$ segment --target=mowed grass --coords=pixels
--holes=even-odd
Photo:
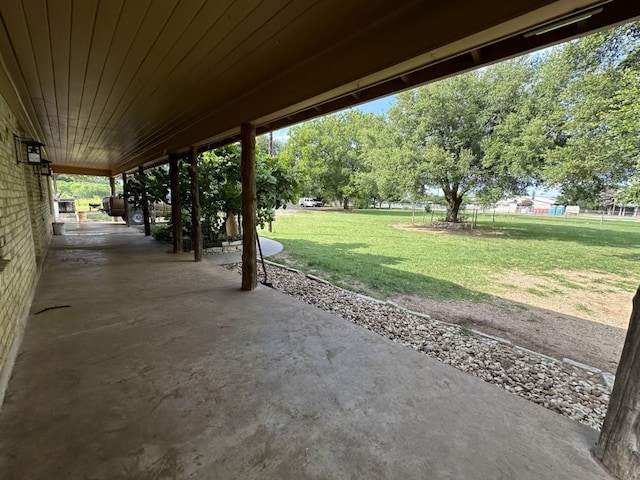
[[[608,281],[627,291],[635,291],[640,280],[640,222],[605,221],[601,226],[599,219],[520,216],[496,217],[495,229],[490,215],[478,217],[478,230],[475,235],[434,233],[428,229],[414,232],[393,227],[398,224],[411,225],[411,211],[361,210],[350,212],[326,211],[308,211],[278,216],[271,233],[262,230],[263,235],[281,242],[290,258],[304,270],[314,272],[333,282],[355,290],[373,290],[385,296],[406,293],[451,300],[483,300],[500,288],[509,288],[500,279],[500,275],[509,272],[550,278],[567,288],[580,288],[562,272],[586,272],[614,278]],[[422,217],[416,215],[416,226],[422,225]],[[535,291],[535,295],[544,295],[545,291]],[[601,288],[607,289],[605,280]]]

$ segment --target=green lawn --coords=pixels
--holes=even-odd
[[[518,272],[523,274],[549,278],[566,288],[580,288],[566,272],[586,272],[610,276],[592,288],[606,288],[608,281],[627,291],[635,291],[640,280],[640,222],[605,221],[601,226],[599,219],[514,216],[496,218],[496,229],[492,228],[491,216],[479,217],[478,228],[484,234],[479,236],[430,233],[426,231],[410,231],[394,228],[393,224],[411,224],[411,211],[361,210],[350,213],[331,211],[305,211],[288,215],[278,215],[272,233],[261,233],[284,244],[285,250],[305,271],[313,271],[333,282],[353,289],[360,284],[385,296],[400,293],[417,293],[431,297],[455,300],[470,299],[483,300],[500,288],[510,288],[497,277],[508,272]],[[545,291],[537,291],[528,293],[544,296]],[[419,226],[422,217],[416,216]]]

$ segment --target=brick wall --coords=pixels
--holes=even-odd
[[[24,175],[28,198],[29,211],[34,248],[36,257],[41,257],[45,255],[52,235],[51,217],[52,219],[51,200],[52,196],[49,187],[50,182],[49,177],[38,175],[34,175],[32,166],[28,165],[23,165]]]
[[[1,405],[24,329],[37,276],[39,261],[45,256],[51,236],[50,189],[48,177],[35,175],[31,166],[17,163],[14,145],[14,134],[21,134],[15,115],[10,110],[4,100],[0,96],[0,405]]]

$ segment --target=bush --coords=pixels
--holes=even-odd
[[[167,224],[161,225],[155,225],[151,227],[151,234],[154,239],[160,241],[172,242],[172,226]]]

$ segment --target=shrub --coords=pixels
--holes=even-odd
[[[153,225],[151,228],[151,234],[154,239],[160,241],[172,242],[172,229],[171,225],[167,224],[160,225]]]

